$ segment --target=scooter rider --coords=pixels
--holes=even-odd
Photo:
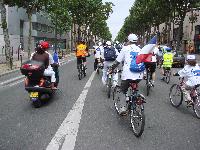
[[[53,89],[58,89],[55,86],[56,79],[55,76],[55,72],[54,72],[52,67],[50,66],[54,63],[53,58],[51,54],[45,51],[49,48],[49,43],[45,41],[41,41],[43,42],[40,42],[38,46],[36,48],[36,53],[35,51],[32,55],[31,53],[30,61],[31,60],[39,61],[44,63],[45,67],[44,75],[46,76],[50,76],[51,78],[51,84],[52,82],[51,87]]]

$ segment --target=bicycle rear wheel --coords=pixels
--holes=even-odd
[[[109,99],[111,95],[111,86],[112,86],[111,82],[111,78],[109,78],[108,81],[108,86],[107,84],[108,88],[107,95]]]
[[[146,91],[147,89],[146,93],[147,91],[147,97],[149,94],[150,90],[150,86],[149,82],[146,86]]]
[[[121,91],[119,86],[116,86],[113,92],[113,95],[114,105],[117,112],[119,115],[120,103],[120,97]]]
[[[169,84],[170,80],[170,75],[171,74],[167,73],[166,78],[166,83]]]
[[[145,122],[144,108],[143,105],[137,105],[137,103],[134,109],[131,109],[130,119],[131,125],[133,132],[136,137],[140,137],[142,134],[144,130]]]
[[[193,108],[195,114],[198,119],[200,119],[200,100],[197,98],[199,97],[195,98]]]
[[[183,93],[180,86],[177,84],[173,84],[170,89],[170,91],[169,95],[170,101],[172,105],[173,106],[177,108],[178,107],[182,104],[183,98]]]

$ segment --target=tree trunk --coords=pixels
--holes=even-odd
[[[7,24],[6,15],[6,9],[4,3],[3,5],[3,0],[0,0],[0,4],[1,16],[1,23],[2,23],[1,25],[3,29],[3,33],[4,37],[5,46],[6,62],[9,67],[10,65],[11,70],[12,68],[12,62],[11,49],[9,36]]]
[[[32,15],[31,11],[28,12],[29,26],[29,31],[28,44],[28,58],[30,58],[31,54],[31,46],[32,32],[32,17],[31,19]]]
[[[180,51],[182,39],[183,37],[183,25],[185,16],[183,17],[181,17],[181,19],[179,23],[178,33],[177,34],[176,39],[177,37],[176,42],[177,40],[176,50],[179,50]]]
[[[78,24],[78,40],[80,40],[81,36],[80,24],[79,26]]]
[[[58,43],[57,38],[58,31],[57,27],[58,29],[58,24],[57,17],[58,17],[56,13],[56,17],[55,20],[56,18],[55,27],[55,33],[54,46],[54,50],[58,51],[57,50],[57,41]]]

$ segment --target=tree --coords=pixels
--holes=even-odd
[[[0,4],[1,16],[1,26],[3,30],[4,39],[5,45],[6,61],[7,65],[9,65],[12,70],[12,60],[11,51],[10,42],[8,30],[6,18],[6,9],[4,3],[4,1],[2,0],[0,0]]]

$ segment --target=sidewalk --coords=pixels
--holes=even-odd
[[[2,61],[4,60],[0,59],[1,60],[0,65],[0,77],[14,72],[18,71],[21,66],[21,62],[19,59],[19,61],[16,59],[14,59],[12,71],[8,65],[6,65],[5,61]],[[69,53],[71,54],[67,54],[60,60],[61,62],[66,60],[69,58],[67,57],[74,56],[75,56],[74,53]],[[23,60],[22,63],[28,60],[28,57],[25,57],[27,58]],[[0,56],[1,59],[2,57]]]

